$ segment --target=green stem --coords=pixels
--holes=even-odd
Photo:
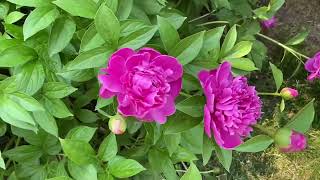
[[[181,95],[189,98],[193,96],[192,95],[185,93],[181,91],[180,94]]]
[[[193,19],[189,21],[188,22],[188,23],[192,23],[193,22],[201,19],[206,17],[210,15],[214,12],[216,11],[214,10],[210,12],[198,17]]]
[[[279,93],[274,93],[262,92],[258,92],[258,95],[263,95],[276,96],[281,96],[281,94]]]
[[[201,174],[207,174],[216,172],[216,170],[210,170],[206,171],[200,171]],[[188,171],[186,170],[176,170],[176,172],[182,172],[186,173]]]
[[[274,137],[275,133],[275,131],[273,130],[268,129],[258,124],[257,124],[253,126],[254,128],[258,129],[265,134],[271,137]]]
[[[229,22],[227,21],[212,21],[204,23],[197,25],[198,26],[202,26],[214,24],[229,24]]]
[[[109,118],[109,119],[113,117],[114,116],[112,116],[105,112],[100,109],[97,109],[97,110],[100,114]]]

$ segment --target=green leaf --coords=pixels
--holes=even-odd
[[[181,15],[181,12],[174,9],[164,8],[160,11],[160,13],[159,15],[165,18],[175,29],[178,29],[183,25],[184,21],[188,18]]]
[[[98,154],[98,158],[102,160],[103,161],[109,161],[114,157],[115,157],[118,151],[117,143],[115,135],[112,133],[110,133],[102,142],[100,146],[99,147]]]
[[[292,119],[292,120],[288,122],[285,126],[286,127],[293,130],[303,133],[307,132],[310,128],[314,119],[315,113],[314,104],[314,100],[316,99],[312,99],[309,103],[302,108]]]
[[[181,138],[181,134],[177,134],[179,133],[175,134],[168,134],[164,135],[164,140],[168,150],[170,156],[178,149]]]
[[[286,100],[282,99],[280,105],[280,112],[283,112],[285,108],[285,101]]]
[[[282,6],[285,2],[285,0],[271,0],[270,3],[270,10],[274,12],[278,11]]]
[[[97,170],[96,168],[93,164],[79,165],[71,161],[68,161],[68,169],[72,177],[76,180],[97,180]]]
[[[95,16],[97,9],[98,8],[96,3],[92,0],[57,0],[53,2],[55,4],[62,9],[74,16],[79,16],[81,17],[93,19]]]
[[[177,150],[172,154],[171,161],[172,159],[173,163],[184,162],[188,162],[193,161],[198,159],[193,153],[186,149],[180,146],[179,146]]]
[[[79,109],[81,110],[77,110],[75,113],[76,117],[82,122],[87,123],[91,123],[95,122],[100,118],[96,115],[97,114],[91,111],[92,110],[84,109]]]
[[[22,43],[22,41],[15,39],[2,39],[4,40],[0,40],[0,53],[6,49],[7,49],[14,46],[19,45],[23,44]]]
[[[216,144],[214,145],[215,151],[219,161],[228,172],[230,169],[230,168],[232,161],[232,151],[230,150],[226,150],[221,148],[217,145]]]
[[[212,141],[207,135],[203,135],[203,148],[202,152],[203,166],[205,166],[209,161],[211,157],[212,153],[212,152],[214,149],[214,145]]]
[[[164,130],[164,134],[171,134],[178,133],[189,130],[190,129],[198,125],[199,125],[202,120],[202,118],[194,118],[186,114],[179,111],[177,111],[174,115],[170,116],[168,120],[163,126]]]
[[[19,90],[29,95],[32,95],[36,93],[42,86],[44,82],[45,78],[45,73],[42,64],[38,61],[33,61],[28,63],[23,66],[20,73],[17,77],[17,83],[19,86]]]
[[[145,45],[154,35],[155,33],[158,29],[156,26],[149,26],[138,30],[132,33],[127,36],[120,38],[119,43],[120,47],[118,48],[123,48],[127,47],[129,48],[138,49]]]
[[[69,177],[65,176],[57,176],[59,177],[55,177],[47,179],[45,180],[73,180]]]
[[[100,48],[93,49],[89,51],[81,53],[79,56],[77,56],[74,60],[69,62],[65,67],[66,70],[77,70],[93,68],[97,67],[101,67],[107,64],[107,60],[110,55],[111,55],[112,51],[113,50],[109,50],[104,47],[100,47]]]
[[[167,52],[171,51],[171,50],[180,40],[179,34],[178,33],[176,29],[164,18],[160,16],[157,16],[157,19],[159,27],[160,36],[163,44]]]
[[[203,43],[204,31],[197,33],[187,37],[183,39],[177,44],[174,47],[169,53],[171,55],[175,57],[179,60],[182,65],[185,65],[189,63],[197,57],[202,47]]]
[[[249,54],[252,48],[252,45],[253,43],[249,41],[240,41],[242,42],[237,43],[227,55],[222,59],[226,59],[227,60],[231,58],[240,58],[247,55],[248,54]]]
[[[88,142],[91,140],[97,129],[98,128],[94,128],[86,126],[77,126],[69,131],[66,137],[66,139],[79,140],[83,141]]]
[[[76,30],[76,25],[74,21],[72,19],[68,18],[60,18],[56,20],[52,27],[49,39],[48,50],[49,55],[51,56],[62,51],[68,44],[72,38]]]
[[[3,24],[5,28],[5,32],[11,36],[12,36],[17,39],[22,40],[23,40],[23,28],[20,26],[13,24]]]
[[[23,146],[19,146],[4,152],[3,155],[14,161],[22,163],[28,162],[32,162],[35,160],[39,159],[42,155],[42,149],[39,147],[31,145],[21,145]]]
[[[25,40],[32,36],[41,30],[42,30],[49,26],[59,15],[59,11],[53,6],[42,6],[44,7],[39,7],[32,11],[28,16],[25,21],[23,26],[23,30],[24,40]]]
[[[203,150],[203,132],[204,128],[202,123],[182,133],[182,136],[181,145],[189,151],[195,154],[201,154]]]
[[[95,152],[93,148],[90,145],[90,144],[84,141],[79,140],[67,139],[60,139],[60,142],[63,150],[65,154],[70,160],[79,165],[86,165],[91,164],[96,162]]]
[[[8,24],[12,24],[18,21],[26,15],[18,11],[14,11],[10,13],[9,13],[7,17],[5,19],[5,23]]]
[[[283,75],[282,71],[275,66],[275,65],[270,62],[270,64],[269,62],[272,71],[276,86],[277,90],[276,91],[277,93],[280,88],[283,82]]]
[[[231,51],[235,44],[237,39],[237,34],[236,25],[234,25],[228,32],[225,38],[221,48],[220,55],[221,58],[224,57]]]
[[[100,98],[97,99],[97,103],[95,107],[95,110],[100,109],[109,105],[113,103],[113,98],[106,99],[98,97]]]
[[[244,143],[234,149],[237,151],[244,152],[259,152],[264,150],[270,146],[273,142],[273,139],[271,137],[264,135],[257,135],[244,142]]]
[[[1,155],[1,150],[0,152],[0,166],[2,169],[6,169],[4,160],[3,159]]]
[[[256,41],[253,42],[253,46],[251,51],[248,55],[248,58],[252,59],[254,62],[256,67],[260,69],[262,68],[263,63],[267,56],[267,47],[261,42],[256,40]]]
[[[98,34],[96,29],[93,23],[87,30],[84,34],[82,38],[80,48],[80,52],[84,52],[97,48],[101,46],[105,43],[104,39]]]
[[[33,117],[34,115],[35,120],[40,127],[48,133],[56,137],[58,137],[58,127],[55,120],[53,116],[47,112],[46,112],[36,111],[38,112],[33,112]]]
[[[14,4],[20,5],[21,6],[36,7],[45,6],[50,5],[50,1],[52,0],[6,0]]]
[[[43,87],[43,93],[46,97],[51,98],[55,98],[60,99],[58,98],[63,98],[71,94],[77,90],[77,89],[67,84],[60,82],[47,82],[49,83],[45,83]]]
[[[131,12],[133,5],[133,0],[119,0],[118,5],[117,17],[122,21],[123,20],[127,19],[129,16]]]
[[[112,175],[118,178],[125,178],[133,176],[145,170],[145,168],[140,164],[136,161],[131,159],[121,159],[115,158],[111,160],[108,165],[109,171]]]
[[[8,95],[10,99],[11,99],[22,106],[23,107],[27,110],[30,111],[45,111],[45,110],[41,104],[35,99],[34,98],[23,93],[17,92],[15,92]]]
[[[146,130],[146,134],[147,132],[145,139],[145,143],[148,144],[155,145],[159,139],[161,135],[161,133],[159,125],[155,123],[145,123],[144,126]]]
[[[118,8],[118,2],[119,4],[118,0],[106,0],[105,3],[107,7],[111,9],[114,14],[115,14]]]
[[[163,173],[166,179],[178,179],[176,173],[175,169],[171,160],[168,154],[164,152],[160,151],[156,149],[150,149],[148,153],[148,159],[153,171],[156,173]]]
[[[117,18],[110,8],[107,5],[103,4],[102,4],[98,10],[94,20],[96,29],[97,31],[100,35],[105,41],[110,43],[113,45],[117,45],[119,37],[120,37],[120,24]]]
[[[223,34],[223,32],[225,28],[225,26],[221,26],[223,27],[218,27],[205,32],[205,34],[202,48],[200,54],[201,56],[210,58],[210,61],[212,58],[213,63],[217,61],[219,57],[220,47],[220,40]]]
[[[202,96],[193,96],[191,97],[179,102],[176,106],[176,108],[180,111],[185,113],[193,117],[202,117],[203,115],[203,107],[205,103],[205,98]]]
[[[62,100],[58,99],[46,98],[44,98],[44,105],[46,109],[49,113],[55,117],[60,118],[65,118],[73,115],[69,110]]]
[[[202,180],[201,174],[200,173],[198,169],[195,164],[191,162],[190,165],[190,166],[187,171],[181,178],[180,180]]]
[[[22,45],[18,45],[16,46],[10,47],[6,49],[0,53],[0,67],[12,67],[24,64],[29,61],[36,58],[37,56],[36,52],[31,48]]]
[[[253,71],[258,69],[255,66],[254,61],[253,63],[250,59],[246,58],[234,58],[236,59],[231,59],[225,60],[231,63],[232,67],[238,69],[246,71]]]
[[[289,40],[286,44],[287,45],[297,45],[301,43],[306,39],[310,32],[309,30],[305,30],[301,32],[296,35],[290,39]]]

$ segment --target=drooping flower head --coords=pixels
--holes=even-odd
[[[306,78],[309,80],[314,80],[316,78],[320,78],[320,52],[318,52],[315,56],[307,60],[307,62],[305,64],[305,69],[311,74]]]
[[[281,97],[286,100],[289,100],[294,98],[298,96],[299,94],[297,90],[292,88],[286,87],[284,88],[280,91],[280,93]]]
[[[254,129],[250,126],[256,124],[261,115],[261,103],[254,86],[249,86],[246,77],[241,76],[233,77],[230,63],[225,62],[216,69],[209,71],[203,70],[198,74],[206,99],[206,103],[204,107],[204,124],[205,132],[208,137],[214,136],[216,143],[221,147],[225,149],[232,149],[242,143],[242,138],[249,136],[250,132]]]
[[[263,28],[268,29],[274,28],[276,25],[276,21],[277,21],[275,17],[273,16],[272,18],[265,20],[261,21],[261,24]]]
[[[110,58],[108,63],[108,67],[101,70],[106,74],[99,75],[98,78],[102,86],[100,90],[100,96],[103,98],[109,98],[113,96],[117,96],[118,104],[118,111],[124,116],[133,116],[142,121],[146,121],[150,122],[155,121],[162,124],[166,122],[167,117],[175,113],[175,106],[174,99],[178,96],[182,86],[182,78],[183,70],[182,65],[178,62],[176,58],[167,55],[163,55],[151,48],[144,48],[136,52],[129,48],[122,48],[113,54]]]
[[[289,152],[298,152],[304,150],[307,146],[307,140],[304,134],[301,133],[287,128],[282,128],[278,130],[277,131],[275,135],[275,144],[279,147],[279,151],[288,153]]]

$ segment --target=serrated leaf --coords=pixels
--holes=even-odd
[[[59,11],[53,6],[42,6],[44,7],[39,7],[32,11],[27,17],[23,26],[23,30],[24,40],[25,40],[32,36],[41,30],[42,30],[49,26],[59,15]]]
[[[299,111],[285,126],[286,127],[302,133],[303,133],[307,132],[310,128],[314,119],[315,113],[314,104],[314,100],[316,99],[313,99]]]
[[[197,33],[187,37],[183,39],[171,49],[173,50],[169,51],[169,54],[175,57],[179,60],[182,65],[185,65],[189,63],[196,58],[200,51],[202,47],[203,43],[204,31]]]
[[[273,139],[271,137],[264,135],[257,135],[244,142],[244,143],[234,149],[237,151],[244,152],[259,152],[264,150],[270,146],[273,142]]]
[[[55,0],[57,1],[53,1],[53,3],[62,9],[74,16],[79,16],[81,17],[93,19],[96,13],[97,9],[98,8],[96,3],[94,1],[90,0]]]

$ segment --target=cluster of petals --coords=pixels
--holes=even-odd
[[[280,148],[280,151],[285,152],[299,152],[303,150],[307,147],[307,140],[304,134],[300,133],[296,131],[292,130],[292,132],[290,138],[290,144],[286,147]]]
[[[320,78],[320,52],[318,52],[315,56],[307,60],[307,62],[305,64],[305,69],[311,74],[306,78],[311,81],[317,78]]]

